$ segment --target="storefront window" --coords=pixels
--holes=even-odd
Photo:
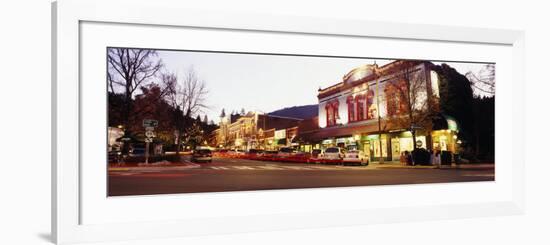
[[[374,151],[374,156],[376,157],[380,157],[380,141],[378,140],[373,140],[372,143]],[[382,147],[382,157],[386,157],[388,156],[387,151],[387,143],[385,137],[382,137],[381,143]]]
[[[391,138],[391,142],[392,156],[392,160],[395,161],[399,161],[400,159],[401,152],[400,149],[400,141],[398,137],[393,137],[395,138]]]
[[[447,137],[445,135],[441,135],[439,138],[439,145],[441,150],[446,151],[448,150],[447,145],[448,145],[447,142]]]
[[[410,138],[401,138],[399,139],[400,147],[400,151],[402,152],[406,151],[410,152],[412,151],[414,146],[413,147],[413,142],[412,137]]]

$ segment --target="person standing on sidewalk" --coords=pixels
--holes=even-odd
[[[437,151],[434,151],[433,158],[433,166],[434,164],[437,168],[441,168],[441,155],[439,150],[435,150]]]
[[[406,164],[408,165],[412,165],[413,161],[412,160],[412,155],[407,151],[403,152],[405,153]]]

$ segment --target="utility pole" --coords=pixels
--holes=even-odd
[[[376,81],[376,90],[377,88],[376,97],[376,101],[377,105],[376,112],[377,110],[378,129],[379,149],[379,155],[380,153],[379,160],[379,164],[383,164],[384,162],[383,152],[382,145],[382,135],[381,126],[380,107],[380,101],[379,103],[380,91],[379,78],[377,72],[377,68],[376,59],[374,62],[374,69],[373,69]]]

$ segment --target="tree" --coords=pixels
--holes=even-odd
[[[204,142],[204,131],[200,125],[199,123],[192,123],[190,126],[185,129],[184,134],[184,139],[187,145],[188,144],[193,149],[200,145]]]
[[[133,101],[131,122],[128,128],[131,132],[141,132],[138,134],[143,134],[144,130],[141,123],[145,119],[155,119],[159,123],[155,130],[158,136],[157,138],[162,138],[162,140],[167,141],[172,137],[171,131],[173,128],[173,120],[172,116],[174,108],[168,103],[162,99],[161,100],[164,89],[155,83],[152,83],[141,87],[141,94],[136,95],[134,101]]]
[[[495,92],[495,64],[486,64],[482,70],[475,74],[471,71],[467,72],[465,75],[469,80],[472,87],[477,90],[480,95],[485,95],[489,97],[494,96]]]
[[[491,97],[475,97],[473,101],[474,128],[475,130],[474,138],[475,142],[474,150],[476,158],[485,162],[494,162],[495,152],[495,96]],[[470,160],[476,160],[475,158]]]
[[[121,114],[121,119],[126,129],[129,125],[130,117],[130,113],[132,109],[132,100],[135,91],[149,82],[152,77],[154,77],[163,65],[160,59],[156,59],[157,54],[155,50],[141,49],[115,48],[108,48],[108,58],[107,56],[108,68],[107,79],[109,92],[116,93],[121,91],[124,96]]]
[[[188,70],[181,85],[181,101],[182,107],[184,111],[187,115],[192,115],[201,111],[207,107],[204,103],[206,99],[206,96],[208,93],[205,82],[200,80],[196,72],[192,66]]]
[[[203,123],[207,125],[209,123],[207,115],[205,114],[203,118]]]
[[[226,117],[226,113],[224,108],[222,108],[222,111],[220,115],[220,118],[222,118]]]
[[[473,135],[475,134],[474,123],[475,120],[473,112],[474,104],[473,90],[470,81],[463,75],[458,72],[453,68],[446,64],[434,67],[434,69],[438,74],[439,81],[440,107],[441,112],[456,119],[460,127],[458,137],[462,139],[462,148],[472,147],[473,143]],[[488,116],[495,116],[494,115],[485,115]]]
[[[247,113],[246,112],[244,108],[242,108],[240,112],[240,115],[243,116]]]
[[[398,128],[405,128],[410,130],[413,138],[413,150],[417,150],[416,141],[416,133],[418,129],[426,130],[427,132],[431,132],[432,122],[433,117],[438,111],[438,107],[435,100],[433,99],[435,95],[429,95],[429,90],[427,84],[426,74],[423,70],[416,67],[414,62],[407,62],[403,64],[404,68],[392,79],[388,81],[384,90],[386,95],[387,111],[388,118],[391,124]]]
[[[175,133],[178,147],[175,154],[179,154],[179,146],[183,139],[182,134],[185,134],[186,129],[192,126],[193,120],[193,115],[197,114],[204,109],[209,108],[205,105],[206,97],[208,92],[204,81],[200,80],[196,72],[193,67],[190,67],[182,80],[179,80],[175,74],[169,74],[166,76],[167,84],[170,84],[170,92],[168,98],[173,107],[179,108],[179,112],[183,114],[181,117],[175,117],[182,120],[176,122],[176,128]]]

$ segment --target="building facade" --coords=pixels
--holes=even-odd
[[[380,67],[376,65],[366,65],[355,69],[346,74],[341,81],[331,86],[318,91],[318,122],[319,130],[314,134],[310,136],[310,141],[319,142],[312,147],[324,148],[334,146],[359,149],[365,152],[373,160],[381,157],[389,161],[397,161],[405,151],[412,151],[415,143],[418,148],[457,152],[457,136],[458,128],[454,120],[439,113],[439,81],[437,73],[431,69],[435,66],[430,62],[398,60]]]
[[[270,115],[253,112],[249,112],[244,115],[233,115],[225,116],[220,119],[220,124],[218,129],[214,131],[214,135],[215,141],[213,145],[219,148],[244,150],[245,151],[252,149],[275,150],[284,146],[290,146],[297,135],[297,126],[302,119],[293,118]]]

